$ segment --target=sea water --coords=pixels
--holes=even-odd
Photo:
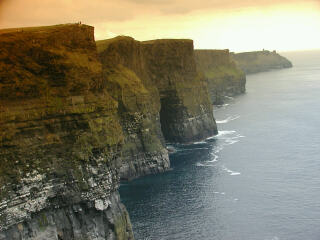
[[[224,106],[215,107],[214,112],[218,124],[219,134],[205,140],[189,145],[174,145],[175,152],[170,155],[172,170],[165,173],[146,177],[122,184],[120,191],[122,200],[129,211],[136,239],[172,240],[179,239],[196,240],[200,239],[211,240],[320,240],[320,51],[310,52],[284,53],[294,64],[293,68],[260,73],[247,76],[247,93],[229,100]]]

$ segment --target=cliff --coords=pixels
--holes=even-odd
[[[0,239],[133,239],[132,230],[126,209],[120,202],[117,190],[119,185],[121,159],[120,150],[124,137],[118,114],[119,104],[108,93],[103,80],[102,67],[98,57],[94,40],[93,27],[83,25],[71,24],[47,27],[4,30],[0,32],[0,165]]]
[[[272,52],[264,50],[265,51],[245,52],[241,53],[233,54],[233,58],[234,58],[238,66],[247,74],[268,71],[274,69],[292,68],[292,63],[287,59],[274,51]]]
[[[101,58],[104,65],[112,62],[118,66],[124,67],[135,73],[147,91],[149,91],[152,99],[149,103],[156,107],[148,108],[153,110],[155,115],[160,109],[160,115],[155,116],[154,120],[158,120],[157,127],[160,126],[159,121],[160,119],[162,133],[166,141],[185,143],[202,139],[215,134],[217,130],[212,110],[211,102],[209,98],[205,79],[197,70],[194,57],[193,44],[193,40],[159,40],[139,42],[129,37],[118,37],[113,39],[97,42],[98,50]]]
[[[208,82],[208,89],[213,103],[218,105],[223,103],[226,96],[234,96],[245,92],[246,77],[243,71],[237,67],[230,54],[228,50],[195,50],[195,56],[196,62],[198,69],[203,72]]]
[[[169,159],[160,125],[160,105],[159,96],[156,88],[147,81],[141,81],[149,79],[145,71],[142,55],[140,43],[129,37],[118,37],[110,40],[97,41],[97,46],[101,62],[102,62],[104,79],[109,92],[119,102],[119,114],[121,123],[125,138],[122,150],[123,164],[121,168],[121,179],[131,179],[148,174],[162,172],[170,168]]]
[[[171,167],[164,141],[187,142],[202,139],[217,133],[216,126],[208,93],[206,79],[197,70],[194,58],[193,44],[192,40],[160,40],[145,42],[139,42],[127,37],[120,37],[95,43],[93,27],[79,24],[68,24],[45,27],[0,30],[0,239],[56,239],[60,240],[73,239],[133,239],[129,216],[119,197],[118,190],[120,179],[130,179],[152,173],[162,172]]]

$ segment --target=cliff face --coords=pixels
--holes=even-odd
[[[198,69],[202,71],[207,79],[209,92],[213,103],[216,104],[222,104],[226,96],[234,96],[245,92],[246,77],[243,71],[237,67],[235,63],[231,57],[229,50],[195,50],[195,56],[196,62]]]
[[[216,123],[213,117],[212,106],[208,93],[206,80],[197,69],[194,56],[193,40],[156,40],[152,41],[143,42],[143,50],[146,61],[147,69],[151,80],[157,87],[159,91],[161,104],[160,118],[163,133],[166,139],[171,142],[189,142],[203,139],[217,133]]]
[[[126,179],[130,179],[152,173],[162,172],[169,169],[170,165],[167,151],[162,133],[159,119],[160,103],[157,90],[149,81],[145,68],[140,43],[129,37],[118,37],[116,38],[97,42],[98,51],[103,67],[104,80],[109,92],[119,103],[119,115],[125,138],[124,145],[122,149],[123,164],[121,168],[121,178]]]
[[[248,52],[233,54],[233,58],[234,58],[238,66],[247,74],[268,71],[274,69],[290,68],[292,67],[292,63],[287,59],[274,51],[272,52],[264,50],[265,51]]]
[[[119,201],[118,188],[121,162],[119,149],[124,138],[118,115],[118,104],[108,93],[104,85],[102,74],[102,68],[97,55],[92,27],[83,25],[58,25],[58,26],[1,31],[0,42],[0,182],[1,189],[0,200],[0,239],[132,239],[131,225],[125,208]]]
[[[98,47],[103,64],[113,62],[126,68],[134,72],[150,95],[152,100],[150,102],[154,107],[148,108],[153,110],[153,114],[158,114],[160,108],[160,118],[162,132],[167,141],[184,143],[202,139],[215,134],[217,131],[210,100],[208,96],[206,81],[197,70],[194,58],[193,43],[191,40],[159,40],[143,42],[139,42],[127,37],[120,37],[110,40],[98,42]],[[154,119],[159,122],[159,114]],[[157,129],[160,124],[157,122]]]
[[[207,137],[217,132],[205,78],[197,71],[194,56],[192,40],[161,40],[146,42],[139,42],[127,37],[121,37],[97,43],[98,51],[94,39],[94,27],[78,24],[69,24],[46,27],[0,30],[0,239],[55,239],[59,240],[74,239],[134,239],[127,211],[121,203],[117,190],[119,186],[120,178],[129,179],[152,173],[162,172],[169,168],[169,159],[164,140],[176,142],[189,142]]]

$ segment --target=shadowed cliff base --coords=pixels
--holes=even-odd
[[[248,74],[262,72],[271,70],[276,69],[290,68],[292,67],[292,63],[287,59],[274,51],[270,52],[272,51],[262,50],[264,51],[247,52],[232,54],[232,56],[236,62],[239,67],[246,73]]]

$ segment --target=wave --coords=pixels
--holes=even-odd
[[[213,158],[213,159],[205,162],[211,163],[216,162],[217,162],[219,157],[217,157],[219,156],[212,153],[211,156],[212,154]]]
[[[241,117],[239,116],[230,116],[225,119],[223,120],[216,120],[216,123],[221,124],[228,123],[229,122],[237,119]]]
[[[223,131],[218,131],[218,135],[217,133],[216,137],[219,137],[232,134],[236,133],[236,131],[232,130],[227,131],[229,130],[225,130]]]
[[[231,99],[229,100],[234,100],[234,97],[227,96],[223,96],[226,98]]]
[[[240,141],[241,140],[233,139],[227,139],[224,141],[228,144],[226,145],[231,145],[236,143]]]
[[[223,131],[218,131],[218,134],[210,137],[206,138],[206,140],[209,140],[218,138],[222,136],[233,134],[237,131],[232,130],[228,131],[229,130],[225,130]]]
[[[224,166],[222,166],[222,169],[227,172],[230,173],[231,176],[239,175],[242,173],[234,171],[233,171],[229,169]]]
[[[167,145],[166,148],[167,149],[169,154],[173,154],[177,152],[178,151],[175,147],[171,145]]]
[[[206,144],[208,143],[204,141],[201,141],[197,142],[193,142],[192,144],[196,145],[201,144]]]
[[[217,105],[215,106],[219,109],[224,109],[231,104],[225,103],[227,104]],[[216,108],[215,107],[215,109],[216,109]]]
[[[195,166],[200,167],[213,167],[216,165],[202,163],[199,162],[195,164]]]

